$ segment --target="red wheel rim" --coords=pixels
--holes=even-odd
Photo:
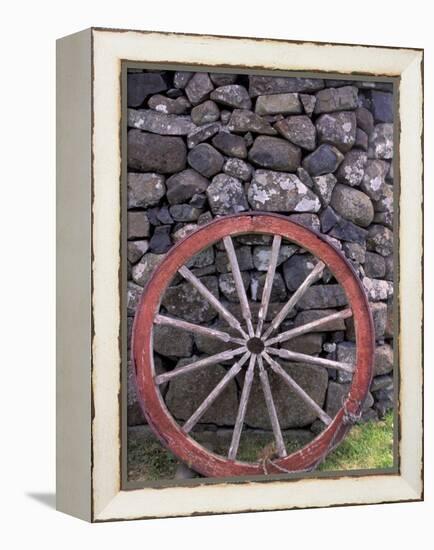
[[[330,424],[310,443],[285,457],[274,460],[267,468],[267,473],[297,472],[313,468],[341,441],[350,428],[347,418],[359,415],[371,383],[375,342],[372,317],[364,290],[352,267],[342,254],[322,236],[307,228],[296,223],[281,215],[249,212],[217,219],[199,228],[174,246],[153,273],[145,288],[135,316],[133,328],[132,357],[135,370],[139,400],[148,423],[159,439],[170,451],[195,470],[207,477],[255,476],[264,474],[264,465],[260,463],[248,463],[229,459],[209,451],[185,433],[169,412],[154,380],[154,366],[152,346],[152,335],[154,319],[159,310],[162,296],[174,275],[191,257],[225,237],[256,233],[278,235],[300,246],[321,260],[327,267],[344,290],[353,314],[356,338],[356,365],[349,392],[342,406]]]

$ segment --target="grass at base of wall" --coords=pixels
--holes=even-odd
[[[330,454],[317,470],[322,471],[390,468],[393,467],[393,413],[391,410],[382,421],[371,421],[358,425],[353,426],[348,435],[335,451]]]
[[[393,414],[391,410],[382,421],[370,421],[354,426],[339,447],[329,455],[323,463],[318,467],[318,471],[326,471],[393,468]],[[156,440],[151,435],[145,439],[129,437],[128,448],[128,477],[130,481],[142,482],[169,479],[173,479],[179,461]],[[241,459],[254,461],[256,457],[260,456],[262,447],[256,441],[250,440],[240,448]],[[288,452],[295,450],[288,447]]]

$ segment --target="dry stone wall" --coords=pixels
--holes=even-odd
[[[176,242],[199,226],[219,216],[252,210],[281,213],[323,234],[345,254],[354,267],[368,295],[374,319],[376,339],[375,374],[364,410],[363,419],[380,419],[393,405],[393,104],[392,86],[387,83],[196,72],[149,71],[134,70],[128,74],[128,311],[130,327],[142,290],[153,270]],[[154,345],[157,372],[163,372],[207,354],[223,351],[226,344],[174,328],[161,326],[155,328]],[[203,369],[171,381],[162,388],[169,410],[180,420],[186,420],[224,374],[228,366],[223,364],[213,369]],[[340,319],[317,332],[299,337],[283,345],[290,349],[345,362],[355,361],[354,323]],[[347,374],[316,367],[305,368],[288,364],[284,367],[329,415],[335,414],[351,382]],[[241,311],[224,248],[217,244],[196,256],[189,266],[202,281],[235,315]],[[253,313],[257,315],[270,253],[269,238],[245,236],[236,239],[236,251]],[[312,269],[313,257],[288,242],[281,248],[269,312],[269,321]],[[329,272],[307,292],[284,326],[300,325],[346,306],[346,297]],[[223,326],[213,309],[194,289],[177,277],[161,300],[166,312],[196,323]],[[270,374],[271,385],[283,430],[318,431],[322,426],[310,409]],[[237,378],[201,420],[203,428],[226,429],[234,424],[242,380]],[[270,430],[259,382],[255,382],[245,423],[252,430]],[[145,423],[138,404],[129,364],[128,425]]]

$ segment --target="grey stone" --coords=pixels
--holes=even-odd
[[[302,311],[297,314],[294,321],[294,326],[300,326],[308,323],[322,318],[338,312],[334,309],[312,309],[310,310]],[[326,323],[322,325],[318,328],[311,331],[312,332],[326,332],[345,331],[345,321],[342,319],[336,319]]]
[[[316,419],[316,413],[292,390],[286,384],[282,383],[281,377],[268,369],[271,389],[280,425],[283,430],[290,428],[301,428],[309,425]],[[323,368],[282,362],[282,367],[309,396],[321,407],[323,406],[328,380],[327,370]],[[263,395],[262,387],[258,375],[255,375],[245,419],[247,425],[256,428],[271,429],[269,417]]]
[[[163,225],[155,228],[152,236],[149,243],[149,250],[156,254],[163,254],[169,250],[172,245],[172,241],[170,235],[171,230],[171,226],[167,225]]]
[[[253,75],[249,75],[249,93],[251,97],[257,97],[258,95],[262,95],[297,92],[313,92],[322,89],[324,86],[324,79],[284,77]]]
[[[343,306],[347,304],[347,298],[341,286],[339,285],[319,285],[317,284],[309,288],[298,302],[298,306],[302,309],[325,309]]]
[[[259,234],[247,234],[245,235],[240,235],[235,238],[236,242],[242,245],[271,245],[272,241],[271,235]]]
[[[183,239],[198,228],[198,224],[192,223],[187,223],[178,229],[177,228],[173,234],[172,233],[172,238],[175,243],[178,242]]]
[[[394,101],[393,94],[377,90],[371,90],[371,99],[372,111],[374,118],[376,122],[385,123],[392,123],[394,116]]]
[[[223,171],[230,176],[235,177],[243,181],[250,181],[252,173],[252,168],[249,164],[242,160],[237,158],[228,158],[224,163],[223,167]]]
[[[251,147],[251,144],[252,146],[254,140],[253,136],[251,132],[246,132],[248,133],[244,134],[244,139],[247,147]]]
[[[191,106],[189,102],[185,97],[181,96],[174,99],[169,98],[159,94],[153,96],[149,99],[148,104],[149,108],[162,113],[169,114],[173,114],[178,115],[185,114]]]
[[[316,96],[308,94],[299,94],[299,97],[304,109],[304,111],[309,117],[313,114],[316,102]]]
[[[334,211],[329,205],[328,207],[323,210],[320,215],[321,229],[323,233],[326,233],[332,229],[340,219],[338,215]]]
[[[255,246],[253,250],[253,263],[256,270],[261,271],[267,271],[269,267],[270,260],[271,254],[271,246]],[[298,247],[294,245],[281,244],[278,255],[277,266],[281,265],[284,262],[294,254],[298,249]]]
[[[207,369],[199,369],[174,378],[170,383],[165,401],[169,410],[176,419],[186,421],[197,409],[203,401],[211,392],[227,372],[221,365],[215,365],[211,368]],[[237,390],[235,382],[230,381],[217,400],[213,403],[201,418],[201,422],[206,423],[211,423],[219,425],[234,425],[238,406],[237,397]],[[177,364],[177,368],[181,367],[200,358],[194,356],[190,359],[181,359]]]
[[[169,326],[163,325],[154,325],[153,330],[153,347],[154,351],[165,357],[189,357],[192,355],[193,345],[193,338],[192,334],[184,330]]]
[[[387,315],[388,311],[387,304],[380,302],[370,302],[369,305],[372,315],[373,319],[375,336],[376,340],[380,340],[384,338],[385,334],[387,319]],[[346,339],[354,341],[355,339],[355,334],[354,321],[352,316],[346,320]]]
[[[363,227],[367,227],[372,223],[374,215],[374,210],[373,205],[368,195],[351,187],[341,184],[336,184],[333,190],[330,203],[333,208],[337,212],[343,217],[352,222]]]
[[[254,263],[252,255],[252,251],[250,246],[242,246],[235,248],[235,251],[240,271],[246,271],[254,268]],[[226,251],[218,251],[216,254],[216,268],[219,273],[227,273],[232,271],[229,259]]]
[[[260,210],[286,212],[290,211],[297,212],[317,212],[321,206],[318,197],[301,182],[296,175],[260,169],[255,171],[253,178],[248,190],[248,199],[252,208]]]
[[[231,84],[216,88],[211,94],[211,99],[219,103],[233,108],[246,109],[250,109],[252,105],[251,100],[247,91],[243,86],[235,84]]]
[[[344,160],[338,168],[337,175],[339,182],[347,184],[353,187],[361,184],[365,174],[365,169],[367,162],[367,155],[365,151],[352,150],[345,154]]]
[[[356,136],[354,146],[354,148],[360,149],[366,152],[368,149],[368,136],[364,131],[357,127],[356,132]]]
[[[229,176],[226,174],[218,174],[213,179],[206,192],[211,210],[214,215],[223,215],[237,213],[247,210],[248,206],[242,183],[236,178]]]
[[[301,158],[301,149],[283,139],[265,136],[258,136],[255,140],[249,152],[248,157],[250,161],[262,167],[277,170],[294,172],[300,164]]]
[[[228,124],[228,130],[238,133],[243,133],[250,132],[269,135],[274,135],[277,133],[267,121],[252,111],[246,110],[234,109]]]
[[[364,107],[358,107],[355,112],[358,127],[362,130],[369,136],[374,127],[374,121],[372,113],[368,109]]]
[[[149,247],[149,240],[137,240],[135,241],[129,241],[127,247],[127,256],[129,261],[134,264],[146,253]]]
[[[195,194],[205,192],[209,184],[209,181],[199,173],[192,169],[186,169],[168,178],[166,182],[167,190],[167,199],[170,204],[180,204],[184,203],[194,196]]]
[[[204,101],[210,93],[214,88],[214,87],[207,73],[195,73],[190,79],[185,87],[185,91],[188,98],[190,102],[194,105],[196,105]]]
[[[369,251],[376,252],[384,256],[388,256],[393,253],[393,234],[391,230],[379,224],[375,224],[369,227],[367,241],[367,247]]]
[[[190,260],[186,264],[189,268],[203,269],[204,273],[201,275],[195,272],[196,275],[199,276],[215,273],[215,268],[213,265],[215,257],[214,251],[213,247],[208,247],[207,249],[203,250],[197,254]],[[210,267],[213,269],[204,269]]]
[[[393,124],[389,123],[382,123],[376,125],[369,137],[368,158],[384,159],[392,159],[393,155]]]
[[[147,252],[136,265],[133,266],[132,271],[132,276],[135,283],[143,287],[146,284],[154,270],[165,257],[165,254],[156,254],[151,252]]]
[[[236,82],[238,74],[222,73],[210,73],[209,75],[213,83],[217,86],[224,86],[228,85],[233,84]]]
[[[211,321],[216,317],[217,313],[205,298],[189,283],[184,283],[167,289],[162,298],[162,304],[171,315],[181,318],[194,323],[202,323]],[[208,276],[199,279],[214,295],[217,299],[219,297],[217,276]]]
[[[215,148],[210,145],[205,143],[202,143],[191,149],[188,155],[188,162],[191,167],[204,176],[208,178],[213,176],[222,170],[224,158]]]
[[[230,342],[224,342],[213,337],[207,336],[200,334],[196,333],[194,336],[196,346],[199,351],[208,355],[214,355],[230,349],[234,348],[234,344]],[[239,336],[239,332],[225,324],[220,320],[218,320],[209,327],[226,332],[234,336]]]
[[[344,341],[337,344],[337,352],[336,357],[337,361],[351,365],[354,367],[356,360],[356,347],[355,343],[351,342]],[[337,371],[337,378],[338,382],[343,383],[350,382],[352,379],[352,374],[344,371]]]
[[[317,262],[311,254],[293,254],[283,265],[283,275],[287,288],[293,293],[301,284],[314,268]]]
[[[260,115],[287,114],[298,114],[302,112],[302,106],[299,97],[297,93],[287,93],[283,94],[278,94],[259,96],[256,101],[255,112]]]
[[[376,392],[383,389],[388,390],[392,390],[394,385],[393,384],[393,377],[390,375],[386,374],[384,375],[375,376],[372,381],[370,388],[370,392],[374,393],[374,397]]]
[[[185,71],[178,71],[174,73],[174,84],[175,88],[184,89],[192,77],[194,73],[193,72]]]
[[[377,376],[386,374],[390,373],[393,369],[393,348],[387,344],[385,344],[376,347],[375,354],[374,371],[374,375]]]
[[[229,133],[225,132],[220,132],[213,138],[212,143],[215,147],[226,155],[231,157],[235,157],[243,159],[247,157],[247,148],[244,139],[240,136],[233,135]]]
[[[127,221],[127,225],[128,239],[142,239],[150,235],[150,226],[149,221],[145,212],[143,211],[132,211],[128,212]]]
[[[323,206],[323,207],[327,207],[330,202],[333,190],[337,181],[334,175],[330,173],[319,176],[313,178],[313,188],[316,193],[319,197]]]
[[[362,280],[362,282],[367,296],[369,300],[374,302],[377,301],[386,300],[393,296],[393,282],[365,277]]]
[[[344,400],[347,395],[349,391],[349,384],[342,384],[331,381],[328,386],[327,393],[326,405],[325,409],[327,414],[332,418],[336,415],[338,411],[343,405]]]
[[[128,361],[127,366],[127,412],[128,426],[142,425],[146,423],[145,419],[138,400],[137,392],[136,388],[134,371],[132,365],[131,361]]]
[[[158,73],[149,73],[141,72],[139,73],[129,73],[127,77],[128,82],[127,85],[127,103],[129,107],[137,107],[141,105],[148,95],[167,90],[168,85],[162,75]]]
[[[305,334],[281,343],[281,348],[289,350],[298,353],[302,353],[310,355],[314,355],[319,353],[322,351],[323,337],[323,333],[311,333],[309,334]]]
[[[316,102],[314,110],[315,114],[328,113],[339,111],[344,111],[350,109],[356,109],[358,105],[357,101],[358,91],[356,87],[352,86],[345,86],[338,88],[328,88],[321,90],[316,93]]]
[[[169,210],[173,220],[187,222],[196,221],[202,212],[202,210],[193,206],[189,204],[178,204],[171,206]]]
[[[144,133],[138,130],[132,130],[128,132],[128,167],[133,170],[138,170],[146,172],[171,173],[177,172],[185,168],[187,154],[186,147],[181,137],[162,136]]]
[[[356,128],[356,118],[354,112],[350,111],[342,111],[340,112],[321,115],[316,121],[315,125],[317,130],[318,139],[320,143],[326,143],[334,146],[344,153],[350,150],[353,146],[355,142]]]
[[[364,270],[367,277],[374,278],[384,278],[386,271],[386,265],[384,257],[378,254],[371,252],[366,252],[366,255],[364,265]]]
[[[393,281],[394,279],[394,259],[393,254],[390,255],[385,257],[385,273],[384,278],[389,281]]]
[[[220,113],[220,117],[222,124],[227,125],[230,119],[232,112],[228,110],[223,109]]]
[[[194,131],[187,136],[187,144],[189,149],[193,148],[200,143],[210,138],[216,134],[221,130],[221,124],[216,122],[217,123],[210,123],[199,127]]]
[[[219,291],[223,294],[225,298],[231,302],[239,302],[239,298],[234,279],[232,273],[224,273],[219,275]],[[246,272],[242,272],[241,274],[244,287],[247,291],[250,283],[250,275]]]
[[[192,121],[190,116],[182,115],[167,114],[149,109],[136,110],[128,109],[128,126],[134,128],[161,135],[169,135],[176,136],[187,135],[196,129],[196,125]]]
[[[348,259],[358,263],[364,263],[366,256],[366,246],[359,243],[351,242],[343,242],[343,250]]]
[[[393,213],[389,212],[375,212],[374,219],[374,223],[383,225],[389,228],[389,229],[393,229]]]
[[[165,225],[169,225],[174,223],[174,221],[170,214],[169,209],[167,206],[163,206],[160,208],[158,208],[157,215],[157,219],[161,224]],[[149,209],[148,212],[149,214]]]
[[[220,117],[220,112],[218,107],[215,102],[211,100],[204,101],[205,102],[194,107],[191,112],[191,116],[193,123],[199,126],[217,121]]]
[[[128,208],[145,207],[157,204],[164,195],[166,191],[165,182],[165,177],[159,174],[153,173],[129,173],[127,177],[128,195]]]
[[[128,316],[134,316],[142,294],[143,288],[135,283],[128,280],[127,289],[127,312]]]
[[[366,166],[364,176],[361,183],[361,189],[374,201],[378,201],[384,196],[386,187],[385,177],[389,170],[389,166],[387,162],[382,160],[368,160]]]
[[[382,189],[382,194],[380,199],[374,202],[374,207],[376,212],[382,212],[389,213],[393,214],[394,206],[394,195],[393,186],[386,183]]]
[[[327,144],[322,144],[313,152],[304,158],[302,165],[305,170],[312,176],[317,176],[329,173],[334,172],[340,164],[344,158],[339,149]]]
[[[190,205],[195,207],[196,208],[202,208],[205,206],[207,199],[206,200],[206,195],[203,193],[199,193],[201,194],[196,194],[190,199],[189,203]]]
[[[299,178],[308,188],[312,189],[313,187],[313,182],[312,178],[309,174],[303,167],[298,167],[296,173]]]
[[[305,115],[299,115],[297,116],[290,116],[275,123],[274,128],[278,130],[279,133],[291,142],[309,151],[314,151],[316,144],[316,129],[310,118]]]
[[[330,231],[329,235],[343,241],[354,242],[361,244],[363,244],[367,237],[367,231],[359,226],[354,224],[348,220],[340,219],[333,227]]]
[[[251,277],[251,282],[250,286],[251,296],[252,300],[257,301],[261,301],[266,277],[266,273],[260,273],[254,272]],[[280,273],[276,272],[274,277],[270,301],[283,301],[286,299],[287,295],[285,284],[283,279]]]
[[[289,219],[314,231],[320,231],[320,220],[316,214],[306,213],[300,214],[293,214],[289,215]]]

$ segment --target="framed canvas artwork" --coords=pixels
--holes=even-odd
[[[58,201],[57,495],[58,509],[93,522],[114,520],[420,500],[423,494],[422,417],[422,50],[100,29],[95,28],[59,40],[57,61]]]

